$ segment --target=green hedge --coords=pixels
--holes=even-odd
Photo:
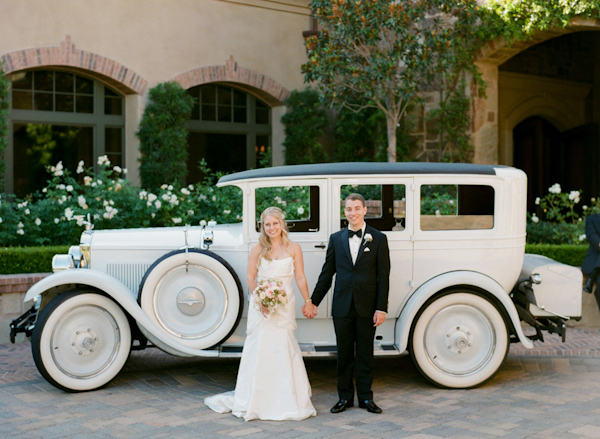
[[[530,253],[543,255],[560,262],[577,267],[581,267],[589,245],[564,245],[542,244],[526,244],[526,253]]]
[[[70,246],[49,246],[47,247],[12,247],[0,249],[0,274],[44,273],[52,271],[52,259],[55,254],[66,254]]]
[[[51,265],[52,257],[56,254],[67,254],[69,246],[50,246],[48,247],[13,247],[0,249],[0,274],[12,274],[31,273],[52,272]],[[588,246],[586,245],[561,245],[539,244],[526,244],[526,253],[540,254],[566,264],[578,267],[582,265]]]

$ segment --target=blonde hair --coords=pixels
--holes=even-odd
[[[261,247],[261,251],[259,255],[259,266],[261,258],[271,261],[271,256],[272,246],[270,238],[266,234],[264,228],[265,219],[267,216],[271,216],[279,220],[281,227],[281,235],[283,244],[287,248],[290,242],[288,236],[289,231],[285,219],[285,215],[281,208],[272,206],[265,209],[261,214],[260,220],[261,222],[261,229],[259,239],[259,243]]]

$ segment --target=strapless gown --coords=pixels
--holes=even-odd
[[[276,314],[265,318],[255,307],[251,296],[248,308],[247,333],[239,368],[235,390],[208,397],[204,401],[209,408],[220,413],[232,412],[236,417],[242,417],[247,421],[256,419],[265,420],[302,420],[317,414],[311,400],[311,388],[299,346],[295,337],[295,300],[292,284],[294,273],[293,257],[279,260],[261,260],[257,276],[258,280],[274,279],[282,282],[288,296],[288,303],[278,309]]]

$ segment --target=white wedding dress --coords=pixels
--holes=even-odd
[[[294,272],[293,257],[269,261],[262,258],[258,271],[257,280],[275,279],[282,282],[288,297],[288,303],[278,309],[275,315],[265,317],[255,307],[251,297],[248,309],[247,334],[240,363],[235,390],[208,397],[204,401],[209,408],[220,413],[232,412],[236,417],[242,417],[247,421],[256,419],[265,420],[302,420],[316,415],[316,411],[310,400],[311,389],[306,370],[294,332],[296,328],[295,315],[295,299],[292,287]]]

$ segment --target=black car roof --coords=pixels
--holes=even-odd
[[[345,162],[341,163],[332,163],[297,165],[280,166],[250,170],[231,174],[221,177],[218,183],[221,184],[250,179],[263,179],[279,177],[301,177],[321,175],[357,175],[400,174],[465,174],[496,175],[496,168],[504,166],[496,165],[491,165],[460,163],[412,162],[391,163],[387,162]]]

